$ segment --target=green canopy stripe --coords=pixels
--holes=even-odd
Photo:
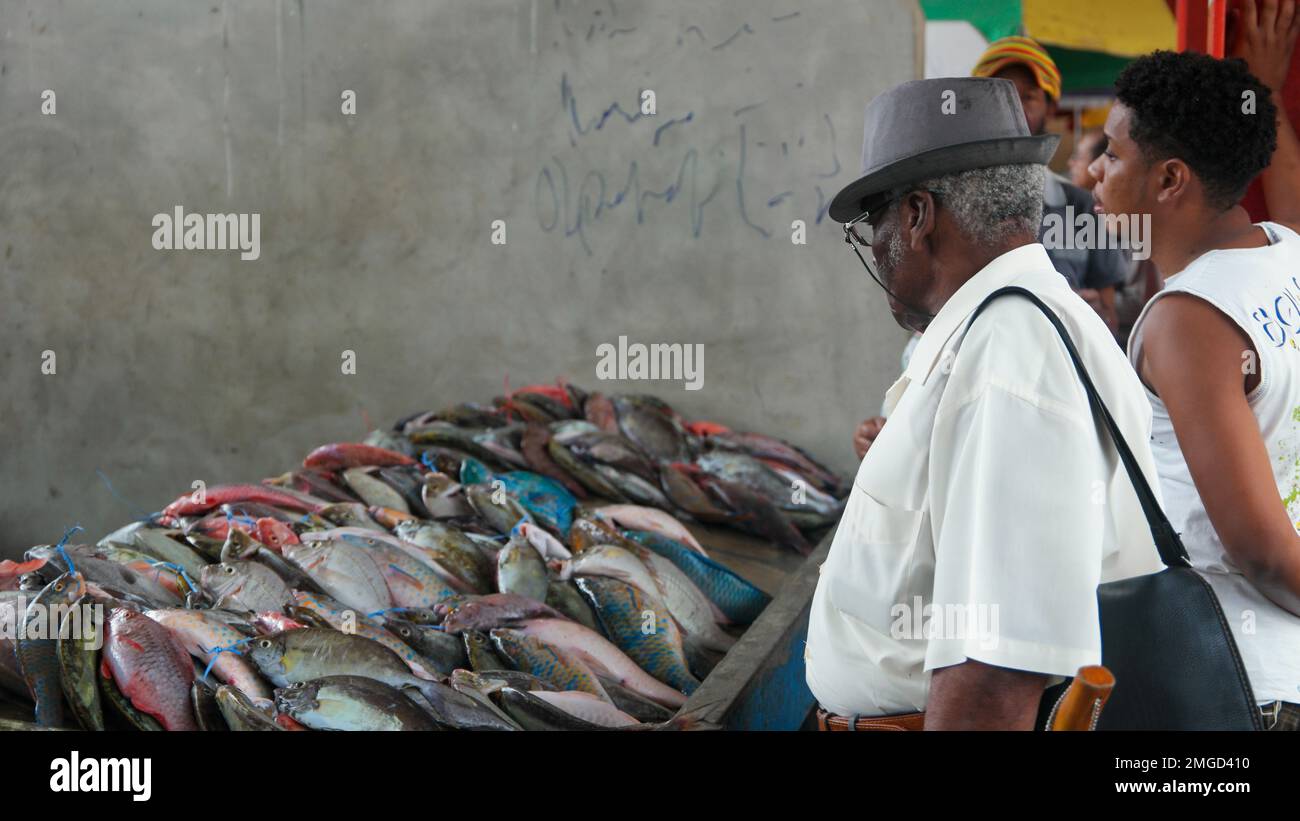
[[[1020,33],[1022,14],[1021,0],[982,0],[976,3],[969,0],[922,0],[921,7],[927,20],[962,20],[970,22],[988,41]]]

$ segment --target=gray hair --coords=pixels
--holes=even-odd
[[[1016,233],[1028,233],[1037,236],[1042,217],[1046,168],[1037,164],[1012,164],[968,170],[921,181],[898,190],[899,194],[920,190],[931,191],[952,216],[959,229],[970,241],[983,245],[996,245]]]

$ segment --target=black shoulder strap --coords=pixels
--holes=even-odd
[[[1131,450],[1113,418],[1097,391],[1068,333],[1057,315],[1029,290],[1018,286],[1006,286],[990,294],[973,313],[968,327],[993,300],[1006,295],[1018,295],[1027,298],[1045,315],[1055,328],[1072,360],[1085,389],[1094,413],[1099,418],[1109,433],[1133,486],[1151,531],[1154,543],[1165,566],[1190,566],[1191,562],[1179,537],[1163,512],[1145,476],[1140,469]]]

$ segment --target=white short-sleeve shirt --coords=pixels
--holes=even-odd
[[[1159,492],[1150,448],[1151,410],[1142,386],[1105,324],[1054,269],[1042,245],[1033,243],[1002,254],[970,279],[947,301],[921,338],[904,374],[887,393],[888,421],[861,464],[813,597],[806,651],[807,683],[824,710],[845,715],[887,715],[924,710],[931,670],[974,659],[998,666],[1064,676],[1101,661],[1096,585],[1163,569],[1146,522],[1117,453],[1094,417],[1070,358],[1049,320],[1028,300],[1010,295],[991,304],[972,325],[968,318],[989,293],[1008,284],[1031,290],[1059,316],[1151,485]]]

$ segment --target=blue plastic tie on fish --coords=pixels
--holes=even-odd
[[[438,472],[438,471],[431,456],[431,451],[425,450],[420,457],[420,461],[433,472]]]
[[[226,517],[228,528],[233,521],[237,521],[255,527],[258,521],[244,514],[235,515],[227,508],[224,512]]]
[[[67,552],[65,546],[69,538],[75,533],[84,530],[80,525],[75,525],[66,531],[62,538],[54,547],[55,551],[59,554],[66,563],[69,573],[76,574],[78,573],[70,556]]]
[[[186,583],[190,587],[192,591],[198,591],[199,585],[192,579],[184,568],[174,563],[160,560],[155,560],[150,562],[151,566],[156,567],[164,567],[178,573]]]
[[[216,647],[211,649],[204,648],[200,645],[200,650],[206,654],[211,653],[212,657],[205,669],[202,676],[205,682],[208,678],[209,674],[222,652],[229,652],[241,657],[243,653],[235,648],[252,640],[251,636],[234,641],[229,645]]]
[[[142,516],[137,515],[140,509],[128,501],[116,490],[111,482],[104,472],[99,468],[95,468],[96,473],[110,492],[110,494],[125,506],[135,521],[140,522],[151,521],[156,517],[161,515],[162,511],[160,511]]]

